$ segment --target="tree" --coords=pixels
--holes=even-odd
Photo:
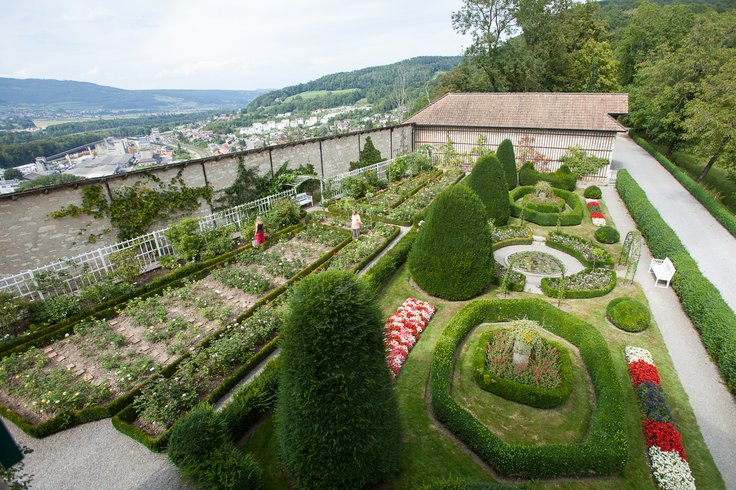
[[[501,226],[507,223],[510,213],[510,205],[508,191],[508,184],[504,170],[496,155],[492,154],[480,157],[475,164],[470,174],[464,181],[469,188],[478,196],[484,205],[488,218],[493,220],[495,226]]]
[[[442,192],[432,203],[426,213],[424,223],[418,230],[416,239],[408,257],[408,267],[416,283],[429,294],[450,300],[464,300],[482,293],[489,285],[493,275],[493,257],[491,243],[491,234],[484,205],[474,192],[464,185],[456,185]]]
[[[588,154],[584,151],[576,147],[570,147],[560,159],[563,164],[567,166],[576,179],[588,174],[597,172],[601,167],[605,166],[608,162],[605,158],[601,158]]]
[[[365,142],[363,149],[359,153],[359,162],[350,162],[350,169],[352,170],[368,166],[386,160],[381,155],[379,150],[375,148],[375,147],[370,136],[367,136]]]
[[[503,168],[508,185],[508,189],[511,190],[517,186],[518,178],[516,166],[516,162],[514,150],[512,142],[508,139],[504,139],[501,143],[496,151],[496,155],[500,162]]]
[[[619,63],[610,44],[606,41],[600,42],[593,39],[587,39],[581,48],[572,55],[572,70],[578,81],[570,87],[573,91],[584,92],[614,92],[622,90],[619,81],[620,74]]]
[[[17,179],[22,179],[23,177],[23,173],[19,170],[16,168],[9,168],[4,171],[4,177],[6,180]]]
[[[69,174],[52,174],[50,175],[44,175],[29,181],[22,182],[16,189],[16,191],[24,191],[30,189],[43,187],[56,185],[66,183],[76,182],[84,179],[81,177]]]
[[[362,488],[386,479],[399,470],[402,442],[399,417],[385,356],[383,337],[383,319],[372,291],[364,280],[348,272],[328,271],[307,277],[295,285],[289,298],[289,310],[282,329],[277,417],[280,452],[283,463],[300,488]]]
[[[695,151],[709,159],[697,180],[702,180],[713,165],[717,163],[727,168],[732,178],[736,176],[736,57],[732,57],[730,61],[720,69],[718,73],[712,75],[705,79],[702,85],[700,94],[687,105],[685,125],[687,131],[686,138],[695,144]]]

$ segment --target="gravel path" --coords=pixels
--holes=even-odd
[[[697,332],[684,312],[673,289],[654,288],[654,277],[648,270],[652,255],[644,245],[635,278],[642,286],[682,384],[687,394],[705,441],[728,488],[736,490],[736,458],[733,453],[736,446],[736,402],[722,381],[716,365],[710,359]],[[736,263],[731,259],[724,262],[723,257],[736,257],[736,240],[722,228],[702,206],[654,159],[626,136],[618,136],[614,152],[614,168],[626,168],[646,192],[649,198],[683,242],[704,273],[720,290],[724,296],[736,301]],[[622,237],[635,228],[635,224],[613,186],[603,187],[603,199]]]

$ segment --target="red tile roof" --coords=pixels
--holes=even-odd
[[[625,131],[624,127],[608,114],[628,114],[628,94],[624,93],[449,93],[410,118],[405,122],[425,126],[526,128],[610,131]]]

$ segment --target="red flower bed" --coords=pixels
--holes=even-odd
[[[595,211],[597,212],[592,212],[590,215],[591,218],[598,218],[605,219],[604,215],[602,213]]]
[[[384,336],[387,354],[387,363],[394,377],[398,375],[399,371],[405,362],[409,352],[413,347],[434,313],[436,308],[429,303],[413,298],[408,298],[386,322]]]
[[[586,206],[589,208],[595,206],[600,208],[600,205],[598,201],[591,201],[586,204]]]
[[[663,451],[676,451],[683,460],[687,460],[681,440],[681,435],[673,424],[665,422],[660,422],[648,419],[643,422],[643,430],[646,440],[647,447],[658,447]]]
[[[628,365],[629,372],[631,376],[634,387],[638,387],[643,382],[648,381],[657,385],[661,384],[660,376],[656,367],[642,360],[637,360]]]

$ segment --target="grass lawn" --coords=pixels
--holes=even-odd
[[[328,90],[320,90],[308,91],[297,94],[290,96],[285,99],[285,102],[289,102],[298,96],[304,99],[313,99],[321,97],[328,95],[339,95],[346,94],[358,91],[358,88],[350,88],[352,89]]]
[[[512,481],[528,488],[593,488],[598,489],[655,488],[647,462],[636,395],[630,381],[623,353],[624,346],[631,344],[649,349],[658,367],[669,406],[678,423],[689,462],[698,487],[712,489],[724,488],[724,484],[701,435],[688,401],[668,354],[658,327],[654,324],[642,333],[626,333],[609,324],[605,318],[605,310],[609,301],[620,296],[632,297],[646,303],[646,299],[639,285],[618,284],[610,294],[600,298],[563,301],[562,309],[586,321],[601,332],[609,346],[618,378],[623,388],[627,434],[629,442],[628,461],[621,475],[607,477],[526,482]],[[410,354],[396,381],[396,392],[404,429],[404,454],[401,474],[382,488],[408,489],[420,487],[432,481],[452,477],[468,481],[495,481],[493,473],[432,419],[427,398],[427,383],[435,344],[448,322],[467,302],[450,302],[429,297],[411,286],[407,269],[403,266],[381,293],[379,303],[385,317],[389,317],[407,296],[430,301],[439,309]],[[476,415],[482,422],[505,439],[513,442],[534,444],[580,440],[586,437],[594,399],[577,353],[572,349],[575,378],[573,393],[566,403],[554,410],[535,409],[502,399],[477,387],[468,370],[469,355],[460,354],[453,386],[453,396]],[[268,488],[290,488],[279,466],[273,419],[269,417],[245,442],[243,450],[255,453],[264,468]],[[594,227],[587,216],[582,225],[563,229],[568,233],[591,238]],[[472,332],[461,351],[475,348],[474,338],[491,325],[484,325]],[[558,300],[528,293],[511,293],[507,298],[540,297],[556,306]],[[555,227],[540,227],[531,224],[535,234],[545,235]],[[494,286],[480,298],[498,298],[498,290]],[[620,244],[605,247],[617,258]]]
[[[701,185],[708,190],[732,213],[736,214],[736,182],[729,178],[727,171],[721,167],[714,165],[709,171]],[[707,158],[701,157],[684,149],[674,151],[672,156],[669,160],[688,173],[695,181],[699,175],[707,164]],[[647,140],[659,152],[664,155],[667,148],[663,145],[657,144]]]

